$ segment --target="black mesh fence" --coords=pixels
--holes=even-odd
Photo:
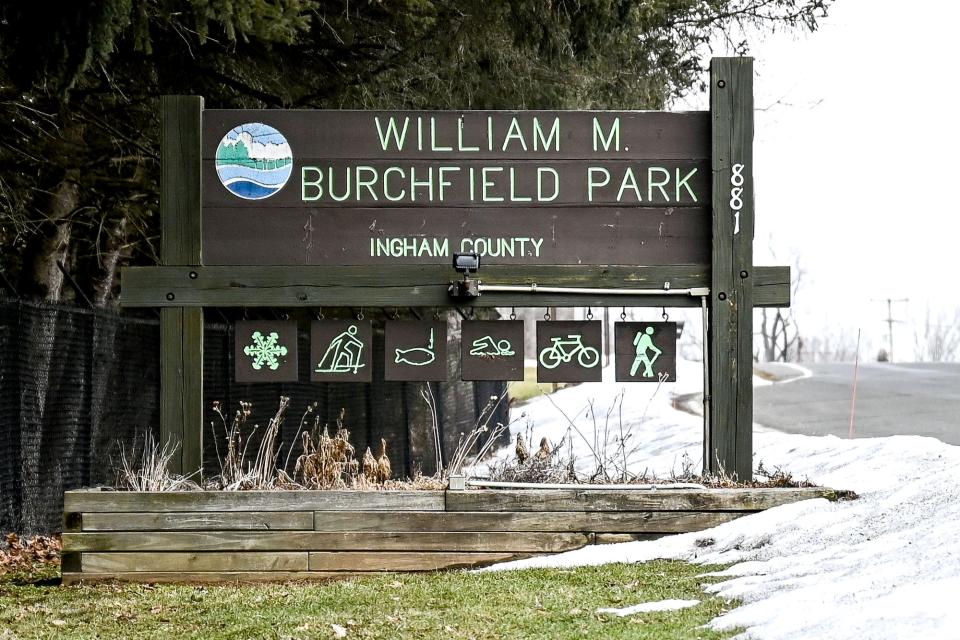
[[[113,313],[31,303],[0,301],[0,528],[30,532],[58,530],[64,489],[110,483],[119,442],[132,442],[135,433],[158,423],[158,322],[124,317]]]
[[[0,297],[0,531],[51,532],[60,530],[64,489],[113,484],[121,450],[128,449],[147,428],[156,431],[159,420],[159,321],[111,312],[4,299]],[[281,394],[291,398],[291,406],[282,430],[281,461],[286,460],[291,444],[290,467],[298,454],[301,417],[308,405],[316,406],[308,421],[311,426],[315,418],[334,429],[340,415],[361,455],[366,445],[377,449],[381,438],[386,439],[393,468],[401,474],[435,471],[432,418],[423,393],[435,399],[444,460],[454,451],[461,433],[469,432],[489,398],[503,394],[504,383],[460,383],[456,318],[452,319],[448,383],[404,383],[383,381],[383,322],[374,319],[374,372],[371,384],[326,383],[242,384],[233,383],[233,335],[231,322],[210,322],[209,312],[204,345],[204,394],[207,413],[204,436],[204,474],[219,472],[217,446],[223,454],[223,427],[211,404],[217,399],[229,417],[242,400],[254,403],[248,426],[261,425],[251,441],[251,448],[276,409]],[[300,354],[309,354],[309,323],[300,322]],[[491,421],[506,422],[507,406],[502,402]],[[300,380],[309,380],[308,359],[301,356]]]

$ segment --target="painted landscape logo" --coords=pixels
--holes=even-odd
[[[287,182],[292,172],[293,161],[291,149],[285,137],[273,127],[260,123],[248,123],[236,127],[226,134],[219,144],[216,154],[216,170],[223,185],[236,196],[250,200],[258,200],[267,198],[278,192]]]

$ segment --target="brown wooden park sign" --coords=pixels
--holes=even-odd
[[[183,442],[176,470],[191,471],[200,468],[203,414],[202,375],[203,306],[214,307],[701,307],[708,322],[704,466],[749,478],[752,464],[752,307],[789,305],[789,267],[753,267],[753,128],[752,59],[718,57],[712,61],[710,111],[681,113],[626,111],[320,111],[204,109],[202,97],[168,96],[162,99],[163,174],[161,200],[162,266],[124,270],[122,304],[161,307],[161,437]],[[370,380],[369,324],[358,320],[312,327],[311,379]],[[445,323],[396,324],[388,333],[388,377],[395,379],[441,379],[446,367]],[[513,379],[522,375],[522,350],[498,348],[517,336],[517,324],[471,328],[465,321],[463,354],[504,355],[497,363],[464,363],[464,379]],[[275,376],[296,357],[274,340],[290,328],[252,328],[247,351]],[[449,264],[458,252],[481,255],[480,296],[455,300],[447,291],[456,275]],[[537,323],[547,343],[546,356],[560,376],[562,357],[590,358],[590,344],[570,345],[564,335],[548,336],[550,323]],[[624,324],[615,350],[626,355],[671,329]],[[624,359],[618,380],[654,372]],[[335,343],[354,350],[346,360],[330,350]],[[673,339],[663,358],[675,358]],[[283,355],[276,363],[264,354]]]

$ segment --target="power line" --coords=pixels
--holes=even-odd
[[[894,319],[892,313],[892,307],[893,303],[905,303],[909,302],[909,298],[894,299],[892,298],[872,299],[873,302],[886,302],[888,311],[887,316],[884,320],[888,325],[888,358],[891,363],[894,359],[893,340],[893,323],[901,322],[903,321]]]

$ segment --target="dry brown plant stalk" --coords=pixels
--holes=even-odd
[[[193,490],[199,488],[196,483],[183,476],[169,473],[169,464],[179,447],[169,440],[161,445],[155,438],[151,431],[145,431],[142,440],[135,438],[132,448],[120,450],[120,465],[117,471],[117,486],[122,489],[140,492]]]
[[[301,441],[303,452],[297,460],[295,467],[294,477],[305,489],[323,489],[346,488],[363,489],[374,488],[385,483],[391,475],[388,458],[385,465],[375,458],[368,447],[362,461],[356,459],[356,449],[350,441],[350,433],[344,425],[345,412],[342,408],[336,422],[337,430],[335,436],[330,436],[329,428],[325,425],[321,431],[317,420],[312,434],[305,429],[301,434]],[[386,441],[381,438],[381,459],[386,458]]]
[[[461,473],[465,467],[472,466],[476,464],[486,456],[503,433],[508,432],[509,428],[513,422],[507,424],[497,423],[491,428],[490,423],[498,406],[502,403],[507,396],[507,391],[499,396],[491,396],[478,417],[473,429],[467,434],[461,433],[459,441],[449,464],[443,471],[441,475],[445,477]],[[468,465],[468,459],[483,435],[490,433],[476,455],[472,456]],[[525,417],[525,413],[516,419]]]

